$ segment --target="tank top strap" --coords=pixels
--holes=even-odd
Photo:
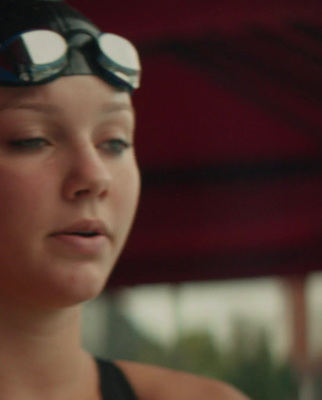
[[[121,369],[112,362],[96,358],[96,362],[99,370],[101,392],[103,400],[138,400],[132,387]]]

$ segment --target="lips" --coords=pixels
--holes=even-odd
[[[100,253],[105,249],[107,244],[111,238],[111,235],[106,225],[101,220],[82,220],[71,224],[57,231],[50,235],[51,238],[55,239],[55,243],[61,246],[66,250],[79,254],[92,256]]]
[[[106,226],[102,221],[98,220],[82,220],[71,224],[68,226],[52,234],[52,236],[59,235],[71,235],[85,237],[92,237],[100,235],[106,236],[106,237],[110,236],[109,232]]]

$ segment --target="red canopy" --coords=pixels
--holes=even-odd
[[[70,0],[70,4],[84,12],[106,31],[122,34],[135,41],[141,51],[143,67],[143,86],[134,96],[138,116],[137,137],[138,156],[143,175],[143,192],[137,220],[126,250],[112,279],[113,285],[227,278],[304,273],[322,268],[322,192],[321,177],[322,103],[322,17],[320,1],[271,0],[267,1],[199,0],[83,1]]]

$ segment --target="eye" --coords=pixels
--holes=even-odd
[[[113,155],[121,155],[124,151],[132,146],[130,143],[122,139],[111,139],[109,140],[104,142],[99,145],[100,148],[104,150]]]
[[[11,141],[10,140],[9,145],[20,150],[36,150],[41,149],[49,145],[49,143],[46,139],[42,138],[30,138],[26,139],[23,139]]]

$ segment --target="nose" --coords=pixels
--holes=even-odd
[[[63,185],[63,195],[66,200],[76,200],[86,198],[105,198],[108,194],[111,182],[111,174],[107,165],[100,157],[97,151],[94,147],[87,146],[83,146],[83,148],[68,155],[67,168]]]

